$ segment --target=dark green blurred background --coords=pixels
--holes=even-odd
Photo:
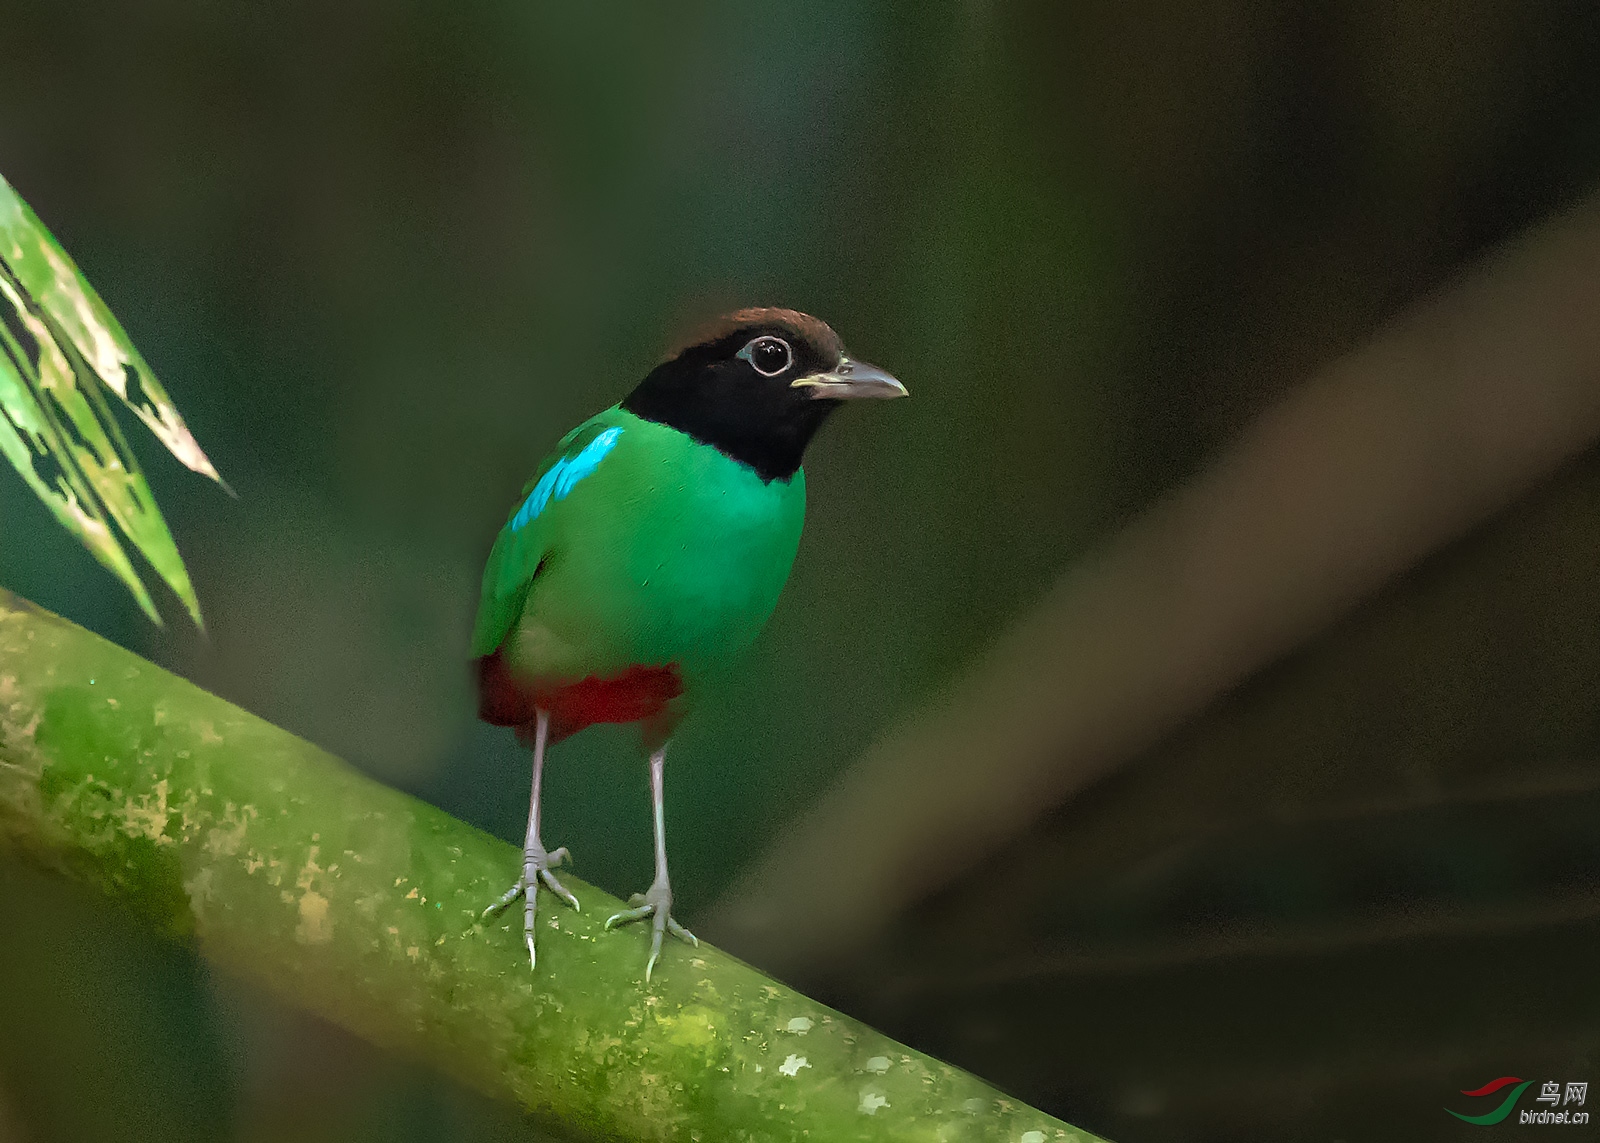
[[[760,647],[729,692],[684,728],[667,773],[675,886],[688,924],[820,786],[964,663],[1081,554],[1215,453],[1254,412],[1482,251],[1600,184],[1600,10],[1589,0],[1440,3],[722,4],[7,2],[0,10],[0,168],[71,253],[143,351],[239,499],[232,502],[132,433],[194,579],[211,631],[151,630],[122,589],[0,472],[0,582],[507,839],[522,834],[527,761],[508,733],[475,724],[464,655],[482,557],[523,480],[563,430],[621,396],[686,326],[738,304],[787,304],[827,318],[855,352],[904,378],[915,399],[836,420],[808,456],[811,516],[791,585]],[[1600,902],[1600,571],[1600,457],[1589,456],[1551,485],[1059,815],[991,868],[984,890],[1051,896],[1027,871],[1099,829],[1099,861],[1059,923],[1062,943],[1129,937],[1174,954],[1154,967],[1061,970],[998,986],[966,975],[959,890],[904,917],[900,939],[946,969],[942,985],[899,988],[883,965],[828,983],[826,998],[1069,1119],[1123,1140],[1454,1138],[1436,1108],[1457,1089],[1521,1067],[1600,1080],[1600,1015],[1593,968]],[[527,1139],[519,1117],[251,993],[29,870],[0,866],[0,1139]],[[1262,773],[1322,766],[1403,774],[1469,754],[1514,802],[1440,800],[1371,810],[1353,853],[1346,821],[1217,835],[1163,875],[1139,865],[1141,829],[1182,818],[1184,781],[1244,805]],[[547,836],[574,849],[580,875],[624,896],[650,875],[646,777],[622,733],[599,729],[561,747],[547,776]],[[1240,913],[1291,934],[1309,917],[1319,938],[1183,960],[1185,937]],[[1483,919],[1477,929],[1369,929],[1421,897]],[[1068,1036],[1035,1018],[1044,999],[1075,1021]],[[1560,774],[1543,803],[1512,778]]]

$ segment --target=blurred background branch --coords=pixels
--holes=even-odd
[[[895,913],[953,881],[1070,797],[1151,746],[1250,674],[1285,655],[1421,559],[1502,509],[1600,438],[1600,195],[1512,245],[1266,410],[1241,438],[1183,488],[1155,505],[1070,573],[938,700],[877,744],[753,868],[704,927],[782,974],[825,973],[875,939]]]

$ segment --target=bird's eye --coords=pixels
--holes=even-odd
[[[780,338],[768,335],[756,338],[739,351],[736,356],[745,359],[761,374],[768,377],[775,376],[788,368],[792,360],[792,352],[788,343]]]

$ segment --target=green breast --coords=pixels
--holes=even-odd
[[[485,577],[476,653],[487,653],[494,629],[504,624],[503,647],[513,669],[543,681],[611,675],[634,665],[678,664],[689,687],[752,643],[774,608],[792,565],[804,521],[804,472],[787,481],[763,482],[752,470],[679,432],[613,407],[570,434],[501,533]]]

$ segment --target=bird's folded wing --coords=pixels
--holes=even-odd
[[[550,547],[550,507],[561,500],[606,457],[623,431],[609,420],[610,409],[569,432],[546,458],[527,484],[496,539],[486,566],[472,641],[472,656],[488,655],[497,649],[520,617],[527,594]]]

